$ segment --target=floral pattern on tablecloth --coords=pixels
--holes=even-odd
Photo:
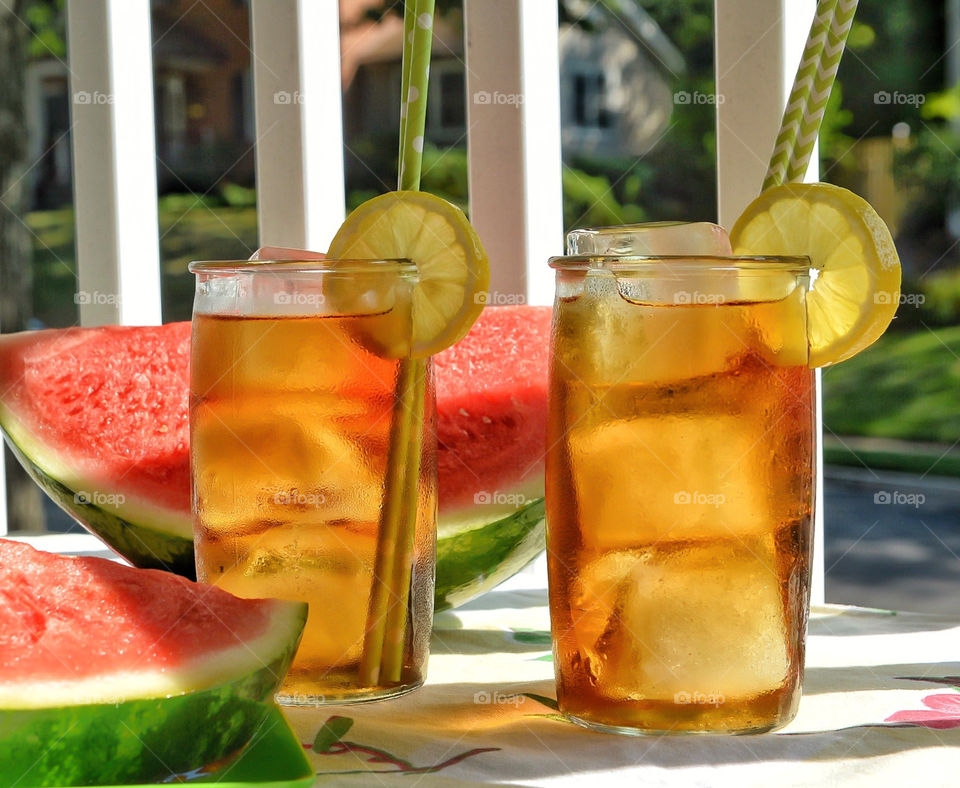
[[[920,700],[928,708],[897,711],[888,717],[886,721],[908,723],[936,729],[948,729],[960,727],[960,677],[956,676],[940,677],[941,678],[906,677],[910,680],[946,684],[956,690],[952,693],[943,693],[928,695]]]

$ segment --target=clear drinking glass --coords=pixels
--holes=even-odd
[[[550,606],[559,706],[564,713],[586,727],[615,732],[759,732],[782,726],[794,716],[800,695],[809,594],[814,466],[814,378],[808,366],[805,297],[812,273],[807,258],[604,256],[553,257],[556,280],[546,482]]]
[[[410,359],[389,357],[389,347],[410,337],[411,286],[416,278],[416,267],[403,261],[325,261],[299,262],[203,262],[190,265],[197,278],[193,323],[191,374],[191,450],[198,578],[244,597],[279,597],[309,602],[308,620],[296,657],[277,698],[282,703],[308,705],[389,697],[418,687],[424,680],[432,615],[435,557],[436,478],[434,394],[428,364],[422,418],[405,431],[397,428],[409,416],[396,394]]]

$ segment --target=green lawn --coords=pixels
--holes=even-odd
[[[188,195],[175,195],[160,199],[159,223],[161,239],[163,318],[165,322],[190,319],[194,284],[186,267],[194,259],[240,259],[248,257],[257,246],[256,208],[251,206],[233,207],[200,202]],[[60,327],[74,324],[78,318],[74,295],[77,289],[74,241],[74,221],[72,208],[28,214],[27,223],[34,235],[34,315],[48,326]]]
[[[867,351],[850,360],[824,371],[824,421],[829,430],[838,435],[853,435],[953,443],[960,438],[960,325],[932,330],[923,329],[907,334],[894,333],[885,336]]]

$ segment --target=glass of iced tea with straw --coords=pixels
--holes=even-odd
[[[244,597],[277,597],[309,602],[308,621],[297,654],[277,699],[283,704],[310,705],[391,697],[419,686],[424,679],[432,617],[436,494],[434,403],[429,364],[420,363],[422,402],[399,399],[398,386],[410,376],[410,359],[393,357],[384,337],[410,338],[411,294],[417,279],[415,266],[400,260],[317,260],[272,262],[197,262],[189,267],[196,276],[191,368],[191,451],[198,579]]]
[[[807,257],[584,255],[552,258],[556,281],[547,468],[548,560],[552,627],[559,707],[575,721],[590,728],[616,732],[758,732],[782,726],[794,716],[799,701],[809,600],[814,466],[814,379],[808,361],[805,301],[812,271]]]

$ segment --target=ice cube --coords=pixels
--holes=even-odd
[[[302,600],[309,603],[308,621],[298,653],[298,661],[329,666],[351,662],[359,658],[363,640],[376,546],[376,538],[356,533],[347,527],[321,526],[310,528],[291,526],[271,529],[250,543],[249,550],[219,585],[240,595]]]
[[[574,600],[580,614],[576,625],[578,641],[600,686],[613,697],[684,702],[710,702],[711,695],[719,703],[776,689],[785,679],[790,666],[782,596],[774,569],[774,545],[769,537],[750,540],[720,540],[695,547],[667,543],[644,550],[616,551],[598,558],[584,568],[575,587]],[[683,701],[684,694],[703,700]]]
[[[567,250],[570,255],[708,255],[728,256],[732,254],[731,246],[726,230],[718,225],[707,222],[654,222],[648,223],[574,230],[567,234]]]
[[[562,301],[558,307],[558,356],[578,356],[568,366],[583,381],[665,381],[715,373],[727,369],[729,360],[743,353],[750,343],[744,310],[736,305],[739,299],[739,274],[700,262],[666,260],[650,266],[612,268],[596,264],[580,279],[583,283],[577,297]],[[626,226],[572,231],[568,237],[571,252],[594,254],[616,254],[731,255],[729,241],[723,228],[707,223]]]
[[[673,411],[683,392],[662,392],[663,409],[658,410],[655,402],[649,402],[647,416],[617,419],[614,415],[633,399],[658,396],[652,391],[645,395],[633,386],[610,390],[570,431],[567,440],[583,543],[587,549],[610,550],[665,539],[702,540],[733,536],[739,538],[771,532],[781,507],[771,496],[772,448],[747,415],[738,411],[735,403],[727,403],[725,413],[690,392],[691,409],[680,413]]]
[[[731,361],[748,349],[747,329],[742,311],[736,308],[680,309],[663,309],[674,304],[675,292],[678,280],[665,275],[636,277],[599,268],[585,275],[582,293],[576,298],[559,305],[555,357],[562,368],[581,381],[598,386],[627,382],[666,382],[715,373],[729,369]],[[709,289],[704,285],[698,291],[690,284],[694,298]]]
[[[375,522],[379,517],[381,472],[367,439],[360,439],[339,428],[334,419],[315,407],[316,396],[289,394],[284,398],[272,397],[205,405],[195,409],[195,422],[194,460],[198,469],[197,490],[210,520],[208,527],[234,527],[240,523],[264,520],[284,522],[297,518],[319,521]]]
[[[560,307],[555,358],[563,374],[582,380],[618,380],[632,365],[637,355],[647,344],[645,323],[639,310],[618,297],[618,283],[612,272],[601,268],[590,271],[583,279],[582,291],[577,298],[564,302]]]

